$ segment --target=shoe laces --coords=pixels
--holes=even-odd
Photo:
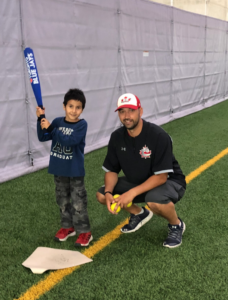
[[[62,228],[57,232],[60,233],[64,233],[69,231],[70,230],[66,228]]]
[[[61,228],[58,232],[58,234],[68,234],[74,231],[72,228]]]
[[[178,229],[179,225],[177,228],[170,227],[169,225],[168,238],[176,239],[174,240],[179,239],[180,233],[181,231],[179,227]]]
[[[87,240],[88,241],[90,239],[91,235],[90,231],[88,234],[88,232],[86,233],[82,233],[80,234],[80,238],[83,240]]]
[[[138,223],[139,219],[141,222],[141,220],[137,215],[131,214],[129,218],[129,225],[133,225]]]

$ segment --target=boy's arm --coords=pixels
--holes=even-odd
[[[40,122],[41,122],[41,120],[38,116],[37,125],[37,133],[38,139],[40,142],[44,142],[47,141],[52,140],[52,136],[51,133],[50,133],[46,131],[46,133],[44,133],[44,130],[42,130]]]
[[[41,115],[44,115],[45,113],[45,108],[43,109],[39,108],[41,107],[36,107],[36,114],[38,118],[37,123],[37,134],[39,141],[44,142],[50,140],[52,140],[52,138],[51,134],[46,132],[47,131],[42,130],[41,123]]]
[[[85,138],[87,129],[87,124],[85,120],[83,120],[79,122],[81,123],[76,124],[79,125],[73,129],[69,128],[67,128],[68,131],[64,133],[60,130],[57,128],[53,128],[55,127],[51,124],[47,129],[47,131],[51,134],[52,138],[55,137],[55,138],[61,145],[66,146],[72,146],[80,144],[83,139]]]

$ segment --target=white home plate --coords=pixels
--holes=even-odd
[[[25,267],[30,268],[33,273],[40,274],[48,270],[55,270],[67,268],[76,266],[84,264],[90,262],[92,262],[92,260],[84,255],[77,251],[63,250],[44,247],[39,247],[21,264]]]

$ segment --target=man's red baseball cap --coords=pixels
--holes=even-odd
[[[122,108],[128,108],[135,109],[135,110],[141,107],[141,105],[140,101],[137,96],[134,95],[130,93],[126,93],[119,97],[119,98],[117,102],[117,109],[114,111],[116,111]]]

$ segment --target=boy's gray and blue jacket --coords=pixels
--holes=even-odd
[[[85,176],[84,160],[84,156],[85,140],[87,129],[87,123],[84,119],[78,120],[80,121],[74,123],[66,121],[64,117],[60,117],[53,120],[53,121],[47,130],[49,132],[45,135],[40,125],[40,120],[38,117],[37,126],[37,132],[38,138],[40,142],[44,142],[50,140],[52,140],[49,165],[48,172],[57,176],[76,177]]]

